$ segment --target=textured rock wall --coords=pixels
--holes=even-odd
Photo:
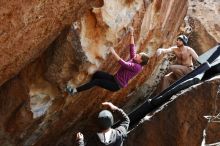
[[[166,47],[172,44],[175,40],[175,36],[179,33],[179,29],[187,12],[188,4],[187,0],[113,0],[69,1],[71,0],[51,1],[38,0],[40,1],[1,1],[0,4],[0,36],[1,48],[0,84],[2,85],[0,91],[1,104],[0,112],[2,113],[0,119],[0,145],[23,145],[27,146],[32,145],[71,145],[72,135],[73,132],[81,131],[87,136],[96,129],[92,123],[97,112],[101,109],[100,103],[104,101],[111,101],[121,107],[126,105],[126,111],[129,112],[136,102],[140,97],[148,94],[148,87],[154,84],[153,80],[157,80],[158,65],[162,60],[152,57],[144,71],[131,81],[128,87],[115,93],[110,92],[99,88],[95,88],[70,97],[65,98],[61,97],[62,91],[66,84],[71,84],[77,86],[88,81],[95,71],[100,69],[108,72],[113,73],[120,67],[109,53],[108,47],[112,45],[122,58],[128,58],[128,52],[129,36],[127,32],[127,27],[131,25],[135,28],[135,40],[138,52],[144,51],[152,55],[158,47]]]
[[[220,106],[219,101],[220,97],[219,92],[219,85],[220,81],[218,76],[218,78],[211,80],[205,82],[191,87],[178,93],[178,94],[172,97],[172,102],[168,103],[161,108],[155,112],[147,116],[152,116],[149,120],[138,126],[134,131],[129,134],[127,141],[125,145],[130,146],[136,145],[145,146],[168,146],[166,145],[174,146],[179,145],[177,146],[193,145],[197,146],[202,144],[203,139],[203,130],[206,129],[207,130],[206,143],[207,144],[219,142],[219,136],[217,131],[219,131],[219,127],[215,125],[218,124],[211,121],[212,125],[208,126],[208,121],[204,116],[216,116],[220,111]],[[210,130],[214,125],[217,129]]]
[[[1,55],[0,59],[1,64],[0,73],[0,85],[18,73],[23,68],[29,63],[39,57],[42,52],[47,48],[66,26],[70,25],[72,18],[74,17],[73,12],[79,10],[85,3],[85,1],[74,2],[69,0],[57,1],[49,0],[51,1],[31,1],[25,2],[21,0],[16,1],[12,1],[2,0],[1,3],[0,15],[1,19],[0,26],[0,31]]]
[[[217,0],[190,0],[189,2],[189,6],[187,14],[188,18],[189,17],[186,22],[187,26],[192,28],[192,33],[188,36],[190,36],[190,42],[192,47],[194,47],[197,52],[203,52],[209,48],[214,46],[218,43],[220,42],[220,15],[220,11],[219,6],[220,8],[220,2]]]
[[[148,145],[159,145],[179,145],[177,146],[186,145],[201,145],[217,143],[220,139],[219,134],[219,115],[220,111],[219,106],[219,78],[208,81],[201,84],[190,88],[174,96],[175,100],[171,103],[149,116],[154,116],[148,121],[146,121],[129,134],[129,138],[127,141],[126,145],[139,145],[143,146]],[[219,20],[220,13],[219,8],[220,2],[217,0],[191,0],[189,3],[189,9],[188,7],[187,17],[185,17],[182,30],[188,35],[190,40],[189,45],[193,48],[200,54],[210,48],[216,45],[220,42],[219,33]],[[205,130],[206,136],[203,136]],[[211,119],[209,123],[209,119]]]

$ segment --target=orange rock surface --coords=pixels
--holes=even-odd
[[[20,0],[14,1],[1,0],[0,5],[0,83],[0,145],[15,146],[28,146],[32,145],[37,146],[72,145],[73,134],[79,131],[83,132],[88,137],[95,129],[93,124],[96,114],[103,108],[99,105],[105,101],[110,101],[129,112],[140,103],[145,95],[149,95],[159,81],[158,76],[161,67],[165,70],[167,65],[162,58],[157,58],[153,55],[158,47],[167,47],[174,44],[176,37],[181,31],[181,27],[184,23],[184,18],[187,14],[188,6],[188,0],[171,0],[167,1],[163,0],[110,0],[80,0],[76,1],[70,0],[52,0],[24,1]],[[78,86],[87,82],[96,70],[103,70],[111,73],[115,73],[119,66],[109,51],[109,46],[113,46],[118,54],[124,59],[127,59],[129,55],[128,46],[130,41],[127,28],[132,25],[135,29],[134,36],[138,52],[143,51],[147,52],[151,57],[149,63],[139,75],[129,82],[129,86],[117,92],[112,92],[96,87],[87,91],[82,92],[73,96],[62,97],[64,87],[68,84]],[[212,37],[207,37],[212,41],[204,41],[191,42],[191,44],[200,54],[220,40],[214,33],[204,33],[211,31],[206,29],[207,27],[198,18],[198,26],[192,33],[204,30],[202,34],[197,35],[197,40],[205,40],[208,34],[212,34]],[[131,141],[139,130],[136,130],[130,137],[128,144],[133,145],[135,141]],[[161,116],[167,121],[168,112],[165,110]],[[181,145],[185,142],[179,134],[176,141],[180,141]],[[184,114],[174,118],[172,120],[181,120]],[[215,84],[210,88],[214,89],[218,81],[213,81]],[[160,139],[157,143],[164,143],[165,139]],[[139,137],[147,137],[146,132]],[[154,125],[156,128],[159,123],[157,120]],[[192,90],[193,95],[198,96],[194,90]],[[172,112],[174,107],[171,106],[169,110]],[[167,127],[166,122],[161,128]],[[157,139],[151,139],[153,144]],[[216,30],[218,31],[218,26],[215,25]],[[201,132],[196,134],[200,136]]]

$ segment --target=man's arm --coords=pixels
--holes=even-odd
[[[130,122],[130,120],[126,113],[121,109],[109,102],[106,102],[101,104],[106,105],[110,107],[111,109],[112,110],[118,112],[122,118],[122,121],[119,127],[116,128],[116,130],[118,130],[120,135],[123,135],[121,136],[126,137]]]
[[[126,113],[121,109],[119,107],[116,111],[119,113],[122,119],[121,118],[122,121],[119,127],[115,128],[117,129],[124,135],[128,134],[127,133],[128,127],[129,129],[130,120]]]
[[[197,60],[198,59],[198,55],[197,54],[193,49],[189,47],[190,54],[191,54],[194,60]]]
[[[173,52],[175,47],[171,47],[167,49],[163,48],[159,48],[156,53],[157,55],[158,56],[164,53],[168,53]]]

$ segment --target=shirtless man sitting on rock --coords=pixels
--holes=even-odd
[[[175,81],[187,74],[193,70],[193,59],[196,60],[198,59],[198,55],[197,54],[191,47],[187,46],[186,46],[188,42],[188,38],[184,35],[181,35],[177,37],[176,46],[171,47],[167,49],[159,48],[156,53],[157,53],[158,56],[163,53],[167,53],[174,52],[174,53],[176,57],[176,64],[172,65],[169,66],[169,72],[167,75],[166,74],[162,80],[160,87],[161,87],[160,90],[162,91],[172,84]]]

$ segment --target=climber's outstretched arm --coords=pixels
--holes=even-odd
[[[111,47],[109,48],[114,57],[117,61],[121,60],[120,56],[116,53],[113,47]]]
[[[133,27],[129,27],[130,37],[130,59],[134,58],[136,54],[136,50],[134,42],[134,31]]]
[[[130,37],[130,44],[134,44],[134,31],[133,27],[129,27]]]
[[[161,48],[159,48],[156,52],[157,56],[161,55],[160,54],[173,52],[175,47],[171,47],[167,49]]]

